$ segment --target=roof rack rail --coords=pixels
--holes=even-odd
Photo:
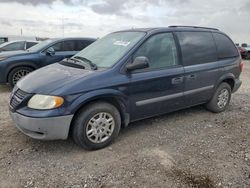
[[[179,25],[175,26],[177,25],[173,25],[171,26],[167,26],[171,28],[172,27],[178,27],[191,28],[195,28],[206,29],[215,30],[219,31],[219,29],[207,27],[191,26],[185,26]]]

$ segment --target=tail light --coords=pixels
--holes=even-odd
[[[242,61],[239,66],[240,70],[241,73],[243,70],[243,65],[244,65]]]

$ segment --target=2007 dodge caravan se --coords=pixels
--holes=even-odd
[[[38,70],[28,75],[18,82],[11,95],[10,104],[10,114],[16,125],[23,133],[33,138],[45,140],[64,139],[71,135],[77,144],[87,149],[97,149],[105,147],[113,141],[118,134],[122,126],[127,126],[130,122],[205,103],[206,108],[213,112],[223,112],[230,102],[231,94],[237,90],[241,84],[239,77],[243,67],[240,55],[232,40],[226,35],[217,29],[191,26],[171,26],[166,28],[135,29],[116,32],[110,34],[95,42],[71,58]]]

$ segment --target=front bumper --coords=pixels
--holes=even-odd
[[[10,112],[11,117],[15,123],[17,128],[21,131],[28,136],[36,139],[45,140],[58,140],[63,139],[61,140],[67,139],[71,122],[73,115],[59,116],[55,117],[43,118],[34,118],[25,116],[15,112]]]

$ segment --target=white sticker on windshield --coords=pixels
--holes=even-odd
[[[125,41],[119,40],[121,41],[116,41],[112,44],[120,46],[125,46],[125,47],[129,45],[131,43],[129,41]]]

